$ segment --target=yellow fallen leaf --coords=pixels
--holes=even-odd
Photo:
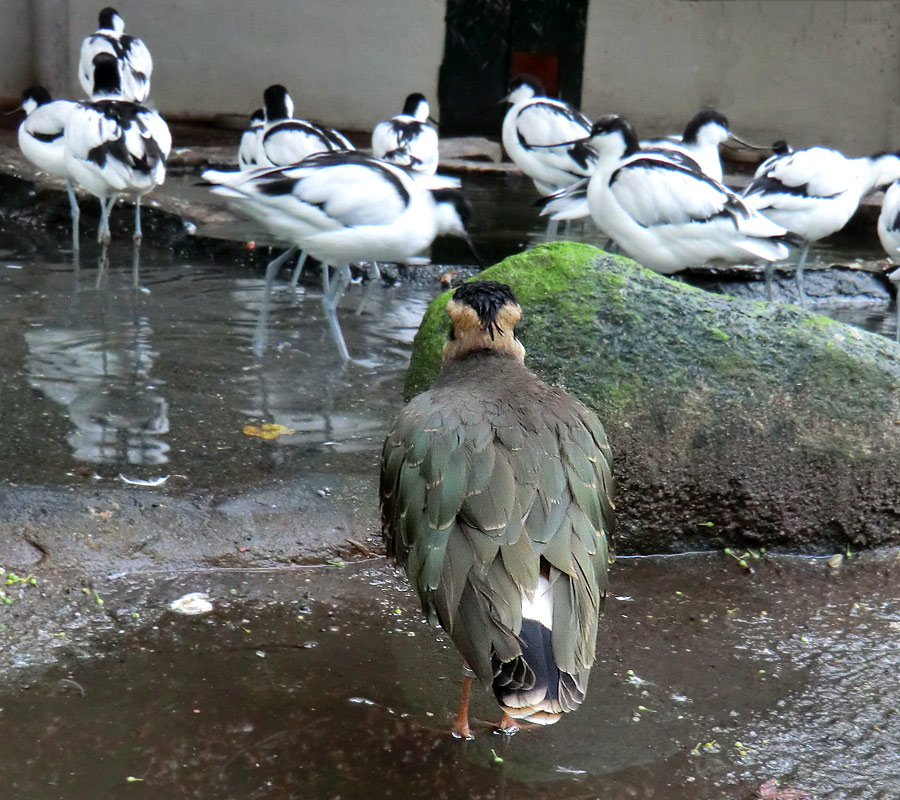
[[[296,433],[296,431],[280,424],[266,423],[259,426],[246,424],[243,429],[243,434],[264,439],[274,439],[283,435],[291,435]]]

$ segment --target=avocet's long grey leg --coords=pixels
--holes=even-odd
[[[284,264],[288,261],[297,253],[299,248],[297,246],[293,246],[271,261],[270,261],[266,268],[265,275],[265,287],[266,299],[270,294],[275,278]]]
[[[333,280],[330,288],[323,299],[323,303],[327,308],[336,309],[346,289],[350,282],[352,275],[349,264],[345,264],[344,266],[338,269]]]
[[[79,232],[80,218],[80,209],[73,185],[71,180],[66,180],[66,188],[70,203],[70,208],[72,224],[72,238],[73,256],[77,259],[80,253],[80,236]]]
[[[290,248],[271,261],[266,267],[265,276],[264,294],[253,338],[252,347],[254,354],[259,357],[264,351],[266,347],[268,318],[270,312],[272,288],[275,278],[284,264],[297,252],[298,248],[295,246]]]
[[[368,284],[365,289],[358,307],[356,311],[356,315],[360,315],[380,280],[381,276],[380,269],[376,261],[371,261],[367,265]]]
[[[764,271],[765,281],[766,297],[769,302],[772,302],[774,298],[773,287],[773,277],[775,266],[774,262],[768,261],[765,265],[765,273]]]
[[[109,243],[111,237],[108,222],[108,212],[107,202],[102,198],[100,198],[101,212],[100,221],[98,227],[97,242],[102,245]]]
[[[331,286],[322,299],[327,321],[337,348],[341,357],[345,361],[349,361],[350,357],[336,313],[337,305],[351,279],[351,273],[349,265],[345,265],[337,269]]]
[[[141,212],[141,196],[137,195],[135,202],[135,215],[133,240],[135,245],[139,247],[142,241]]]
[[[111,195],[107,201],[100,199],[101,207],[101,216],[100,225],[98,231],[98,242],[102,245],[108,245],[111,239],[111,234],[109,222],[112,209],[119,197],[119,193],[115,193]]]
[[[99,289],[101,287],[103,280],[107,273],[109,268],[108,243],[109,242],[101,243],[101,250],[98,259],[98,267],[95,288]]]
[[[136,291],[139,287],[140,255],[140,247],[138,242],[135,242],[133,246],[133,259],[132,263],[133,283],[133,287]]]
[[[550,242],[556,240],[558,233],[559,221],[555,219],[551,218],[548,221],[545,236],[545,241]]]
[[[297,263],[293,271],[290,281],[290,286],[293,291],[296,291],[300,277],[301,277],[307,258],[307,253],[303,250],[299,256]]]
[[[807,308],[808,304],[804,286],[804,269],[810,247],[810,242],[805,242],[797,265],[796,272],[795,281],[801,307]]]

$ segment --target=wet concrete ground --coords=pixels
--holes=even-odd
[[[724,554],[618,561],[586,704],[551,728],[522,731],[510,739],[490,733],[498,709],[482,689],[475,694],[476,740],[465,744],[448,735],[459,688],[459,660],[450,643],[424,623],[405,583],[381,558],[331,567],[267,571],[224,571],[128,575],[73,583],[55,601],[57,616],[33,626],[31,640],[4,648],[5,675],[0,692],[0,776],[9,797],[75,800],[94,797],[339,798],[751,798],[768,779],[821,800],[894,798],[900,790],[896,744],[900,730],[895,679],[900,660],[895,638],[900,624],[900,566],[893,554],[853,556],[834,569],[823,560],[752,558],[752,574]],[[187,618],[167,610],[170,601],[195,590],[207,593],[216,608],[208,615]],[[44,582],[24,587],[8,612],[25,614],[36,593],[56,590]]]

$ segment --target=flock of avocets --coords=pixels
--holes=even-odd
[[[787,259],[789,243],[800,247],[795,280],[804,305],[803,270],[810,244],[843,228],[867,194],[887,188],[877,229],[889,257],[900,264],[900,153],[890,152],[849,159],[835,149],[819,146],[796,151],[779,141],[740,196],[724,185],[718,145],[734,137],[724,116],[711,108],[697,113],[680,136],[642,142],[627,119],[611,113],[591,123],[578,109],[546,96],[537,80],[520,76],[511,85],[501,136],[505,150],[543,196],[543,214],[549,215],[548,236],[555,236],[558,221],[589,217],[625,253],[656,272],[668,274],[713,261],[764,260],[771,299],[772,264]],[[271,85],[264,93],[264,107],[255,112],[238,148],[239,171],[204,171],[203,178],[212,188],[291,247],[267,268],[268,283],[293,254],[303,251],[292,279],[295,285],[306,253],[323,263],[324,305],[332,314],[351,276],[349,264],[364,263],[377,275],[377,262],[410,262],[440,234],[459,235],[471,243],[465,228],[471,212],[458,180],[438,175],[438,135],[430,122],[428,102],[420,93],[408,96],[402,113],[374,127],[371,156],[360,152],[338,131],[293,117],[293,100],[282,85]],[[121,193],[136,198],[134,242],[141,240],[140,199],[163,181],[172,138],[161,115],[143,105],[149,94],[153,59],[141,39],[124,34],[124,21],[112,7],[99,12],[99,28],[82,42],[77,78],[91,101],[52,100],[47,90],[37,86],[22,93],[26,117],[19,129],[20,148],[37,167],[65,179],[71,204],[74,250],[79,251],[77,185],[98,198],[102,208],[97,240],[105,246],[110,241],[109,214]]]

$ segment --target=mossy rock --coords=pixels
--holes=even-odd
[[[557,242],[506,259],[479,276],[512,285],[525,311],[518,332],[527,352],[526,363],[547,381],[565,388],[596,411],[606,426],[614,452],[620,530],[619,549],[624,552],[678,551],[706,546],[780,546],[817,552],[900,542],[900,347],[889,340],[788,305],[734,299],[692,288],[586,245]],[[426,389],[439,371],[441,350],[450,326],[444,310],[450,291],[432,301],[416,337],[406,385],[408,397]]]

